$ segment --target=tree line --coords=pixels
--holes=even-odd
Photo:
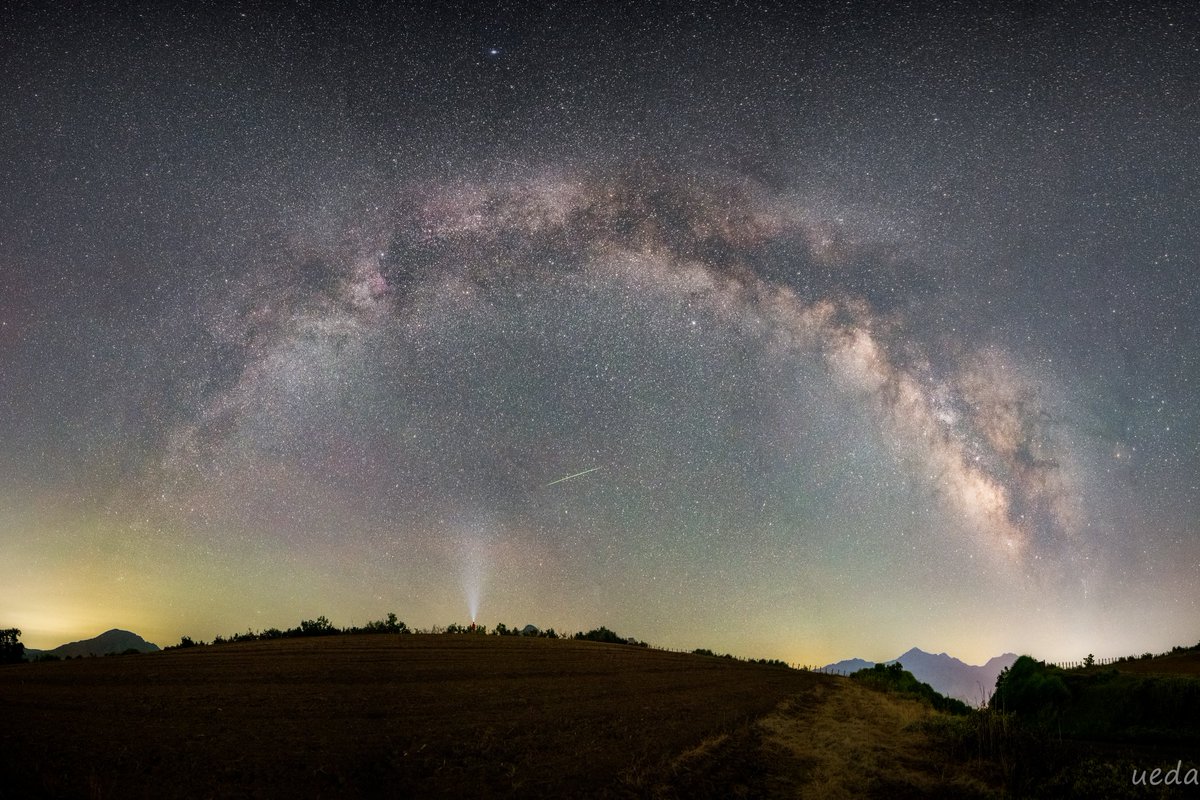
[[[388,613],[383,620],[371,621],[362,626],[339,628],[333,625],[328,618],[322,615],[313,620],[303,620],[295,627],[287,629],[269,628],[257,632],[249,629],[245,632],[233,634],[227,637],[217,635],[210,644],[217,645],[228,643],[349,634],[410,634],[414,632],[394,613]],[[165,647],[166,650],[204,646],[210,643],[200,640],[195,640],[189,636],[183,636],[178,644]]]
[[[530,624],[521,628],[500,623],[490,630],[485,625],[452,623],[444,627],[435,625],[428,629],[412,629],[394,613],[389,613],[385,619],[369,622],[364,625],[340,628],[332,624],[326,616],[320,616],[313,620],[303,620],[295,627],[286,629],[270,628],[259,631],[249,630],[227,636],[216,635],[211,643],[184,635],[178,644],[162,648],[167,650],[241,642],[334,635],[383,634],[450,634],[512,636],[555,639],[566,638],[645,647],[650,645],[633,637],[624,637],[603,626],[585,632],[580,631],[570,636],[560,634],[553,628],[539,629]]]
[[[217,635],[209,642],[184,635],[177,644],[165,646],[162,650],[173,650],[234,643],[335,635],[382,634],[408,635],[413,634],[450,634],[512,636],[589,641],[648,648],[650,644],[635,637],[624,636],[604,626],[569,634],[560,634],[553,628],[540,629],[532,625],[521,627],[499,623],[489,630],[485,625],[453,623],[444,627],[435,625],[427,629],[411,628],[394,613],[388,613],[383,619],[371,621],[359,626],[337,627],[325,616],[302,620],[295,627],[284,629],[273,627],[257,631],[250,629],[227,636]],[[24,660],[24,647],[19,640],[22,631],[15,629],[0,630],[0,663],[17,663]],[[792,665],[778,659],[752,658],[746,659],[727,653],[719,655],[706,648],[696,648],[692,654],[736,660],[754,664],[792,669]],[[49,654],[42,654],[37,660],[60,660]],[[138,654],[137,650],[128,650],[126,654]],[[809,667],[798,667],[805,672]]]

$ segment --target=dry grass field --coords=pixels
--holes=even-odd
[[[933,713],[914,703],[887,698],[833,677],[715,658],[582,641],[458,635],[370,635],[251,642],[150,654],[0,667],[0,797],[614,797],[915,796],[927,792],[949,796],[974,796],[978,792],[927,757],[911,722]]]

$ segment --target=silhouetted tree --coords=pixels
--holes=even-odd
[[[1095,660],[1094,655],[1089,653],[1085,659],[1083,663],[1085,668],[1094,666]]]
[[[1046,722],[1057,719],[1061,711],[1071,699],[1071,695],[1063,679],[1061,670],[1051,667],[1028,656],[1021,656],[1013,665],[1002,671],[997,680],[995,692],[988,704],[993,708],[1013,712],[1024,717],[1042,722]]]
[[[403,621],[399,620],[395,613],[388,613],[384,620],[371,621],[361,628],[352,628],[345,632],[354,633],[390,633],[397,634],[410,632],[407,625]]]
[[[14,628],[0,630],[0,664],[9,663],[19,663],[24,661],[25,646],[20,642],[21,630]]]
[[[757,659],[750,659],[750,663],[752,663],[769,666],[778,667],[790,668],[790,665],[779,659],[772,659],[761,658]]]
[[[627,640],[619,635],[603,626],[601,626],[586,633],[582,632],[575,633],[574,639],[579,640],[586,640],[609,643],[622,644],[628,644]]]
[[[334,627],[326,617],[322,615],[315,620],[302,620],[300,624],[299,631],[299,636],[317,636],[335,634],[341,632],[335,627]]]

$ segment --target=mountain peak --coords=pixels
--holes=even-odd
[[[45,652],[61,658],[83,656],[98,656],[123,653],[130,649],[140,652],[152,652],[160,650],[158,646],[145,640],[140,636],[130,631],[113,628],[93,638],[65,644]]]
[[[917,647],[913,647],[900,656],[893,660],[898,660],[907,656],[929,656],[934,654],[924,651]]]
[[[907,657],[932,659],[958,661],[960,661],[944,652],[936,653],[931,653],[923,650],[917,647],[914,647],[892,661],[900,661]]]
[[[899,663],[919,681],[927,683],[940,693],[976,705],[986,701],[994,689],[997,677],[1002,670],[1015,662],[1017,655],[1009,653],[994,657],[981,666],[970,665],[944,652],[935,654],[914,647],[887,663]],[[851,673],[860,669],[873,667],[875,663],[855,658],[826,666],[825,671],[841,673]]]
[[[126,638],[131,637],[139,640],[144,641],[142,638],[133,632],[122,629],[113,628],[95,637],[92,641],[99,639],[110,638]]]
[[[1007,652],[1001,655],[996,656],[989,660],[984,666],[991,666],[995,663],[1003,662],[1003,665],[1006,667],[1012,664],[1019,657],[1014,653]]]

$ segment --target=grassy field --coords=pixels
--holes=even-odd
[[[669,796],[719,798],[739,796],[842,800],[857,798],[983,798],[1000,796],[1003,780],[989,764],[974,763],[968,759],[952,758],[930,731],[955,720],[911,698],[877,692],[847,679],[813,684],[806,692],[789,698],[757,721],[713,742],[701,752],[676,762]]]
[[[983,789],[929,756],[915,722],[934,713],[918,704],[873,693],[839,678],[724,659],[581,641],[452,635],[372,635],[277,640],[75,661],[0,667],[0,797],[606,797],[921,796],[977,796]]]

